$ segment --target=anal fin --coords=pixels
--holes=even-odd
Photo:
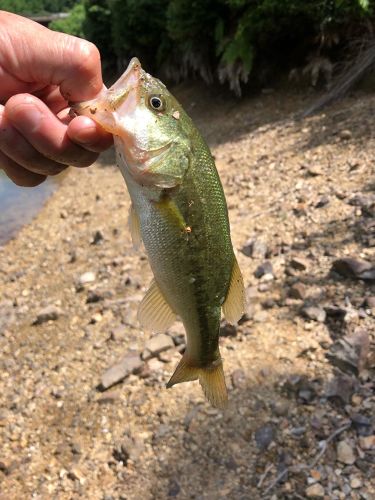
[[[134,249],[138,249],[141,246],[142,242],[140,226],[139,218],[133,206],[134,205],[131,205],[129,211],[128,223]]]
[[[236,324],[243,314],[245,310],[246,300],[243,279],[241,272],[239,268],[238,263],[236,258],[234,258],[231,279],[226,299],[222,307],[224,315],[227,321],[232,324]]]
[[[169,328],[176,319],[176,315],[166,301],[160,289],[155,280],[152,280],[150,287],[140,305],[138,311],[138,319],[145,329],[157,332],[163,332]]]

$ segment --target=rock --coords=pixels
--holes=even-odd
[[[307,260],[300,257],[294,257],[290,260],[289,264],[292,268],[298,271],[303,271],[307,269],[308,267],[308,262]]]
[[[125,378],[131,374],[139,372],[142,368],[143,364],[139,354],[135,352],[129,351],[119,362],[115,364],[105,371],[101,378],[100,390],[105,390],[118,383],[125,379]]]
[[[149,360],[147,364],[150,371],[151,372],[155,371],[153,372],[161,371],[164,367],[164,363],[160,361],[160,360],[156,358],[153,358]]]
[[[274,404],[273,410],[275,414],[275,415],[279,417],[288,415],[290,406],[289,402],[285,401],[279,401]]]
[[[34,325],[38,325],[44,323],[48,321],[55,321],[63,314],[62,310],[58,307],[53,305],[51,305],[44,308],[37,313],[37,316],[33,323]]]
[[[351,258],[341,258],[343,259],[338,259],[333,262],[331,269],[334,272],[345,278],[355,279],[370,280],[375,280],[375,267],[370,262],[362,260]]]
[[[344,375],[340,375],[333,378],[329,383],[325,392],[327,399],[336,404],[343,406],[350,403],[353,394],[357,384],[355,382],[352,378]]]
[[[342,440],[337,444],[337,460],[347,465],[351,465],[355,463],[356,457],[353,447],[347,441],[343,440]]]
[[[304,300],[306,296],[306,288],[304,284],[300,282],[297,282],[291,286],[288,292],[289,297],[299,300]]]
[[[168,497],[174,497],[178,496],[181,490],[179,483],[175,479],[171,479],[169,482],[168,489]]]
[[[318,306],[314,306],[306,305],[301,309],[301,315],[307,319],[314,321],[316,321],[322,323],[325,321],[326,317],[326,313],[324,309]]]
[[[352,489],[356,489],[361,488],[363,483],[362,482],[360,478],[356,476],[351,476],[350,481],[350,485]]]
[[[351,415],[352,426],[356,431],[359,436],[368,436],[372,434],[373,430],[373,420],[364,415],[356,413],[356,414]]]
[[[375,450],[375,434],[373,435],[361,437],[359,439],[359,444],[362,450]]]
[[[99,230],[97,230],[94,234],[90,243],[90,244],[95,245],[96,245],[104,241],[104,237],[102,232]]]
[[[274,440],[275,436],[275,429],[273,425],[269,423],[266,423],[266,424],[260,427],[256,430],[254,435],[256,444],[258,448],[259,449],[263,451],[267,450],[273,440]]]
[[[312,177],[316,177],[320,175],[322,175],[322,167],[317,165],[312,165],[314,166],[310,166],[307,170],[308,175],[309,175]]]
[[[264,241],[256,239],[249,239],[242,248],[241,252],[248,257],[253,257],[251,258],[259,259],[263,258],[267,255],[268,249],[267,245]]]
[[[339,135],[340,139],[346,141],[351,139],[352,137],[352,132],[350,130],[346,129],[339,131]]]
[[[149,339],[145,344],[145,348],[150,352],[151,356],[157,356],[161,352],[169,349],[175,346],[172,338],[166,334],[157,334]]]
[[[232,383],[235,388],[241,389],[245,389],[247,385],[246,378],[244,371],[242,369],[238,368],[232,372],[231,379],[232,377]]]
[[[315,205],[315,208],[321,208],[329,204],[330,199],[329,196],[325,195],[323,195],[318,201]]]
[[[365,307],[369,308],[370,309],[375,309],[375,296],[368,296],[370,297],[366,297],[365,302]]]
[[[221,322],[220,329],[220,336],[227,337],[235,337],[237,334],[237,330],[236,326],[229,323],[224,320]]]
[[[259,279],[265,275],[269,275],[273,276],[273,270],[272,263],[269,261],[265,261],[265,262],[258,266],[254,273],[254,276]]]
[[[77,284],[80,289],[86,285],[90,283],[92,283],[96,280],[96,276],[94,272],[89,271],[84,273],[78,278],[77,283]]]
[[[121,395],[120,391],[117,391],[113,390],[111,391],[107,391],[99,396],[96,400],[98,404],[109,404],[114,403],[120,399]]]
[[[110,331],[110,340],[117,341],[123,341],[126,339],[127,335],[126,336],[127,333],[125,329],[124,325],[121,325],[115,328]]]
[[[121,462],[125,465],[127,465],[128,460],[134,461],[138,460],[144,449],[144,445],[140,439],[129,436],[125,436],[120,442],[113,450],[113,457],[116,461]]]
[[[325,492],[323,487],[320,483],[316,483],[311,485],[306,488],[305,493],[307,498],[323,498],[325,494]]]
[[[356,329],[351,335],[347,335],[340,339],[330,346],[330,349],[327,356],[331,363],[338,367],[344,372],[356,375],[358,376],[365,367],[367,359],[369,353],[370,341],[368,332],[366,330]]]
[[[262,310],[254,313],[253,320],[256,323],[265,323],[268,319],[269,316],[267,312]]]

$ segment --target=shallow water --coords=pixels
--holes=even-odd
[[[24,225],[30,221],[36,215],[47,199],[55,189],[59,182],[59,178],[50,178],[40,185],[33,188],[27,188],[19,187],[14,184],[5,176],[4,172],[0,170],[0,245],[2,245],[14,236],[20,229]]]

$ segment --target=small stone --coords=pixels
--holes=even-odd
[[[304,300],[306,296],[306,288],[304,284],[300,282],[293,284],[289,290],[289,296],[294,299],[300,300]]]
[[[352,489],[357,489],[361,487],[362,487],[362,482],[360,478],[356,476],[351,476],[350,483],[350,485]]]
[[[108,391],[102,394],[98,397],[96,401],[100,404],[110,404],[114,403],[120,399],[121,395],[120,391],[119,391],[111,390],[113,391]]]
[[[322,323],[325,321],[326,317],[326,313],[324,309],[318,306],[311,306],[305,305],[301,310],[301,312],[302,316],[310,320],[315,321]]]
[[[371,435],[369,436],[360,437],[359,439],[359,444],[362,450],[375,450],[375,435]]]
[[[273,440],[274,440],[275,436],[275,429],[273,425],[269,423],[266,423],[266,424],[258,428],[255,432],[255,438],[256,444],[258,448],[259,449],[263,451],[267,450]]]
[[[370,262],[358,259],[350,258],[342,258],[334,261],[330,270],[346,278],[367,280],[375,280],[375,268]]]
[[[343,440],[337,444],[337,460],[345,464],[350,465],[354,464],[356,458],[353,447],[347,442],[347,441]]]
[[[110,335],[110,340],[117,341],[123,341],[126,339],[127,333],[124,326],[122,325],[111,330]]]
[[[104,319],[103,318],[102,314],[98,312],[99,313],[95,313],[90,319],[90,324],[95,324],[100,322]]]
[[[104,295],[100,290],[94,289],[89,289],[87,295],[86,303],[90,304],[91,303],[96,303],[101,301],[104,299]]]
[[[48,321],[54,321],[56,320],[63,314],[61,309],[59,307],[52,305],[46,307],[39,311],[36,318],[33,323],[33,324],[38,325],[44,323]]]
[[[269,261],[265,261],[265,262],[258,266],[254,273],[254,276],[259,279],[265,275],[269,275],[273,276],[273,270],[272,263]]]
[[[307,269],[308,267],[308,262],[307,260],[300,257],[295,257],[290,260],[289,265],[294,269],[298,271],[303,271]]]
[[[305,493],[307,498],[323,498],[325,494],[325,492],[323,487],[320,483],[316,483],[311,485],[306,488]]]
[[[164,366],[164,363],[160,361],[160,360],[156,358],[153,358],[148,361],[148,367],[151,372],[153,371],[155,372],[163,370]]]
[[[145,348],[150,352],[152,356],[156,356],[161,352],[169,349],[175,346],[172,338],[166,334],[157,334],[149,339],[146,343]]]
[[[268,316],[269,318],[267,311],[256,311],[253,317],[253,321],[256,323],[264,323],[268,320]]]
[[[268,249],[267,245],[264,241],[255,239],[249,239],[242,248],[241,252],[248,257],[256,258],[260,259],[265,257],[267,253]]]
[[[350,130],[346,129],[339,131],[339,136],[341,140],[350,140],[352,137],[352,132]]]
[[[91,244],[94,245],[96,245],[102,242],[103,242],[104,238],[103,233],[99,230],[97,230],[94,234],[92,238]]]
[[[142,368],[143,364],[141,359],[138,353],[129,351],[120,361],[105,371],[101,378],[100,390],[105,390],[114,385],[120,382],[130,375],[130,374],[139,372]]]
[[[366,307],[370,309],[374,309],[375,311],[375,296],[368,296],[370,297],[366,297],[365,304]]]
[[[318,201],[315,205],[315,208],[321,208],[329,204],[330,199],[329,196],[325,195],[323,195]]]
[[[94,272],[89,271],[82,274],[78,279],[77,283],[82,287],[86,285],[95,281],[96,280],[96,276]]]
[[[289,411],[290,405],[287,401],[279,401],[275,403],[273,408],[275,415],[279,417],[288,415]]]
[[[225,337],[235,337],[237,334],[237,330],[236,326],[229,323],[223,320],[220,326],[220,336]]]
[[[322,170],[321,166],[316,165],[312,165],[314,166],[310,166],[307,170],[307,172],[311,177],[315,177],[318,176],[322,174]]]
[[[232,383],[235,388],[241,389],[245,389],[247,385],[246,381],[246,377],[244,372],[242,369],[238,368],[232,372]]]
[[[113,453],[113,457],[116,461],[121,462],[125,465],[127,465],[128,460],[137,461],[144,449],[144,445],[140,439],[129,436],[125,436],[118,445],[114,448]]]
[[[171,479],[168,486],[168,497],[175,497],[179,495],[181,489],[179,484],[176,479]]]
[[[67,476],[70,480],[74,481],[79,480],[77,481],[82,482],[84,481],[84,477],[82,471],[77,467],[73,467],[69,470],[71,471],[68,471]]]

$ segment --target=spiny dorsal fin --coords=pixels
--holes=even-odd
[[[163,332],[169,328],[176,319],[176,315],[166,301],[155,280],[152,280],[150,287],[140,305],[138,311],[138,318],[144,329],[151,330],[157,332]]]
[[[175,371],[167,384],[167,388],[170,388],[174,385],[179,383],[191,381],[199,379],[199,382],[207,399],[214,407],[223,408],[227,407],[227,392],[223,368],[222,360],[219,359],[208,367],[197,367],[192,364],[185,353],[181,359]]]
[[[236,258],[234,258],[231,279],[226,299],[222,307],[224,315],[227,321],[232,324],[236,324],[243,314],[245,310],[246,301],[245,294],[243,279],[241,272],[239,268],[238,263]]]
[[[133,206],[134,205],[131,205],[129,211],[128,223],[134,249],[138,249],[141,245],[142,241],[141,235],[139,218]]]

